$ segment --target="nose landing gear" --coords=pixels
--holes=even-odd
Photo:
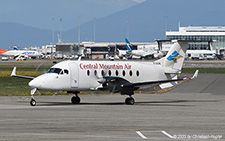
[[[36,99],[35,101],[34,96],[37,90],[37,88],[33,88],[31,91],[31,96],[32,94],[30,104],[31,106],[35,106],[36,104]]]
[[[30,102],[31,107],[32,106],[35,106],[36,104],[36,100],[32,98]]]

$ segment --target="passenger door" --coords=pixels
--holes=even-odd
[[[69,64],[70,68],[70,84],[72,88],[77,88],[79,85],[79,70],[77,64],[78,63],[73,62],[75,63],[71,63]]]

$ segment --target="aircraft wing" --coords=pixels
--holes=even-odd
[[[101,79],[100,79],[97,81],[103,85],[103,89],[102,87],[101,90],[108,90],[113,93],[116,93],[121,91],[122,89],[121,85],[122,86],[124,84],[130,84],[130,82],[125,79],[120,77],[108,76],[106,77],[105,77]]]
[[[124,84],[120,87],[122,87],[122,89],[126,89],[133,88],[138,89],[142,86],[147,85],[151,85],[158,84],[156,85],[172,82],[174,82],[186,80],[192,79],[190,80],[197,78],[198,76],[199,70],[196,70],[193,76],[189,78],[187,77],[180,79],[176,79],[164,80],[154,81],[144,82],[130,83]]]
[[[121,92],[121,94],[126,93],[124,92],[133,94],[136,89],[137,91],[140,87],[148,85],[160,84],[170,82],[172,82],[185,80],[188,78],[180,79],[165,80],[157,81],[140,82],[136,83],[131,83],[125,79],[120,77],[116,77],[108,76],[110,77],[105,77],[97,82],[101,83],[103,86],[104,87],[100,89],[103,90],[108,90],[113,93]]]
[[[168,80],[154,81],[145,82],[131,83],[122,85],[122,87],[129,87],[133,86],[133,87],[146,85],[159,84],[170,82],[180,81],[185,80],[187,80],[187,78],[182,78],[184,79],[176,79]]]
[[[14,67],[12,73],[11,72],[11,77],[16,77],[20,78],[29,79],[31,80],[35,78],[34,77],[24,76],[20,75],[16,75],[16,67]]]
[[[103,86],[102,90],[106,90],[106,89],[113,93],[121,92],[121,94],[128,94],[126,93],[134,94],[134,91],[139,89],[140,87],[148,85],[157,85],[170,82],[174,82],[179,81],[188,80],[190,79],[186,77],[181,79],[175,79],[165,80],[153,81],[139,82],[135,83],[131,83],[125,79],[120,77],[108,76],[99,80],[98,82],[102,84]],[[198,73],[198,69],[193,76],[192,75],[191,79],[197,78]]]

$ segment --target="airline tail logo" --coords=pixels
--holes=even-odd
[[[171,65],[177,60],[183,57],[184,56],[180,55],[177,51],[174,51],[173,53],[166,58],[170,63],[171,61],[170,65]]]
[[[131,45],[127,38],[125,38],[127,50],[134,50],[134,49]]]
[[[0,49],[0,54],[2,54],[8,51],[6,50]]]

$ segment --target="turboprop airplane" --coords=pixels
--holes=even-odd
[[[147,57],[148,56],[153,56],[154,55],[154,51],[149,51],[139,50],[135,50],[130,43],[126,37],[125,39],[127,51],[128,54],[136,56],[143,58]]]
[[[5,50],[0,48],[0,55],[3,56],[13,57],[14,59],[23,55],[33,57],[37,57],[41,55],[42,54],[36,51],[26,50]]]
[[[57,64],[51,67],[46,73],[35,78],[26,76],[16,75],[16,66],[13,70],[11,76],[14,77],[29,79],[31,80],[28,85],[32,88],[31,93],[31,97],[30,106],[36,106],[36,101],[34,98],[35,92],[38,90],[43,90],[66,91],[69,93],[73,93],[76,95],[70,99],[73,104],[80,104],[80,99],[77,94],[81,91],[90,90],[106,90],[115,93],[119,92],[123,95],[127,95],[129,96],[125,101],[126,104],[134,105],[135,101],[132,97],[134,91],[142,88],[148,86],[157,85],[161,86],[163,83],[163,88],[166,88],[165,84],[169,83],[169,87],[176,84],[175,82],[187,79],[187,78],[180,79],[176,79],[177,74],[180,74],[183,63],[185,57],[185,53],[188,46],[188,42],[175,40],[173,45],[165,57],[158,60],[154,62],[145,62],[123,61],[83,61],[79,59],[75,61],[64,61]],[[197,70],[193,77],[193,78],[197,77]]]

